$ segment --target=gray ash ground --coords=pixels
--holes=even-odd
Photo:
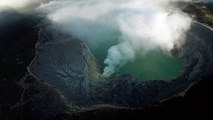
[[[208,111],[212,104],[211,96],[212,86],[211,78],[213,74],[213,34],[212,30],[208,28],[199,22],[195,22],[187,35],[187,39],[186,44],[180,48],[174,49],[172,54],[182,59],[185,69],[184,73],[176,79],[169,81],[156,80],[143,82],[142,83],[135,79],[130,75],[123,75],[106,79],[99,78],[100,71],[100,67],[88,48],[85,43],[68,35],[40,23],[45,19],[33,16],[23,15],[13,12],[4,12],[0,20],[8,20],[6,25],[4,21],[0,23],[0,86],[0,120],[30,120],[63,119],[97,119],[101,120],[108,119],[117,119],[121,118],[132,119],[148,117],[151,113],[152,117],[157,114],[165,115],[170,114],[180,115],[191,111],[195,116]]]

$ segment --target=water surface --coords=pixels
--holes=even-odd
[[[146,55],[140,56],[142,55],[138,55],[134,61],[130,62],[122,67],[116,71],[114,75],[119,74],[130,74],[134,76],[136,78],[143,81],[144,80],[169,80],[177,77],[182,74],[183,68],[181,60],[166,53],[160,50],[149,51]],[[119,32],[113,32],[102,38],[100,36],[99,39],[104,39],[100,45],[96,46],[88,44],[89,47],[94,56],[96,57],[99,62],[103,67],[104,69],[104,61],[107,55],[107,52],[110,47],[117,44],[120,34]]]
[[[152,51],[150,52],[146,55],[142,57],[139,57],[132,62],[129,63],[125,65],[119,69],[118,73],[128,73],[141,80],[169,80],[181,75],[183,68],[183,66],[181,60],[165,53],[163,51],[157,50],[159,51]]]

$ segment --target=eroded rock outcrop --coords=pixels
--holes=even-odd
[[[27,67],[31,63],[35,56],[35,45],[38,39],[38,33],[39,27],[37,27],[38,23],[43,19],[38,17],[29,15],[23,15],[12,11],[0,13],[2,18],[0,18],[0,41],[1,45],[0,50],[0,120],[36,120],[40,119],[40,120],[49,118],[60,112],[68,110],[66,104],[65,106],[65,101],[61,95],[54,87],[47,83],[42,82],[42,80],[34,78],[33,76],[29,75],[27,71]],[[4,20],[8,20],[6,24]]]
[[[72,37],[72,36],[64,34],[56,30],[49,28],[42,28],[39,32],[39,38],[38,43],[36,46],[37,52],[35,58],[31,64],[28,69],[32,75],[39,79],[45,80],[47,82],[57,87],[61,91],[71,104],[84,105],[88,104],[89,98],[90,87],[92,83],[97,80],[100,75],[99,67],[95,59],[91,54],[89,50],[85,44],[81,41]]]
[[[17,26],[4,25],[0,28],[0,32],[9,27],[12,30],[6,30],[5,34],[0,33],[1,38],[0,43],[5,45],[4,47],[0,47],[0,71],[0,119],[25,119],[27,120],[48,119],[60,113],[66,113],[69,115],[76,113],[80,114],[92,109],[111,109],[115,110],[120,109],[142,108],[148,105],[161,102],[163,100],[179,95],[184,95],[187,90],[194,84],[198,82],[201,78],[213,74],[213,58],[212,54],[213,48],[213,37],[212,30],[205,26],[199,23],[193,23],[191,30],[187,33],[186,42],[181,48],[177,48],[172,51],[174,55],[182,59],[185,67],[184,73],[176,79],[170,81],[156,80],[141,82],[129,75],[123,75],[106,79],[100,77],[100,67],[88,48],[85,43],[67,34],[43,25],[36,26],[40,23],[41,18],[31,19],[33,17],[19,16],[18,19],[12,20],[13,25]],[[11,35],[14,29],[19,31],[15,34]]]
[[[175,49],[172,53],[182,59],[185,67],[185,72],[176,79],[170,81],[156,80],[141,82],[130,75],[122,75],[114,78],[104,79],[100,77],[100,72],[99,67],[95,59],[92,55],[89,50],[83,42],[68,35],[63,34],[54,29],[44,29],[39,32],[39,42],[36,47],[37,51],[37,55],[29,68],[30,73],[37,78],[43,80],[57,87],[68,100],[69,104],[76,106],[83,106],[87,108],[93,105],[100,105],[105,104],[123,107],[142,107],[168,98],[184,92],[189,86],[197,82],[202,77],[208,74],[212,74],[212,58],[211,51],[213,51],[211,39],[212,40],[213,36],[211,35],[212,31],[201,24],[197,23],[194,23],[186,38],[186,43],[180,48]]]

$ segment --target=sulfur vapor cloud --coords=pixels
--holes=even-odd
[[[0,5],[8,5],[14,8],[18,8],[31,5],[36,5],[34,9],[36,12],[45,14],[47,18],[53,22],[58,29],[65,31],[78,38],[85,41],[89,44],[94,47],[100,46],[104,46],[103,41],[108,41],[110,42],[114,32],[118,32],[119,36],[115,45],[111,46],[108,50],[108,53],[104,62],[105,66],[103,74],[104,77],[108,77],[114,73],[118,69],[129,62],[132,61],[139,55],[144,56],[148,51],[160,49],[168,53],[173,49],[174,45],[179,44],[184,41],[184,35],[190,28],[192,20],[189,16],[183,13],[177,8],[173,6],[174,2],[181,1],[191,2],[191,0],[119,0],[39,0],[35,2],[32,0],[10,0],[12,1],[22,1],[17,4],[8,2],[9,0],[1,0]]]

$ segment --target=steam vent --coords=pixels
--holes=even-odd
[[[146,0],[36,0],[0,0],[0,120],[107,120],[130,119],[128,120],[142,119],[146,116],[154,116],[157,114],[172,114],[181,115],[190,111],[196,116],[211,109],[212,86],[213,64],[213,3],[209,0],[158,0],[154,1]]]

